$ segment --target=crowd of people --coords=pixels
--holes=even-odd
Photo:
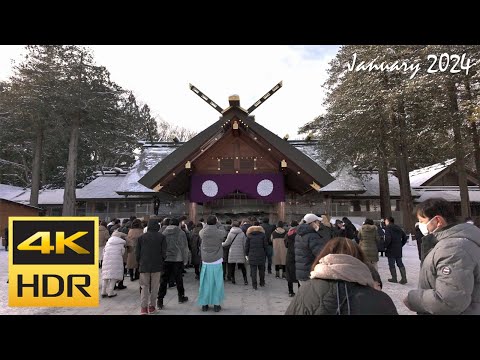
[[[281,221],[274,225],[267,218],[259,219],[252,217],[239,221],[228,220],[223,225],[214,214],[196,224],[184,217],[178,219],[153,217],[146,223],[132,217],[123,221],[116,220],[100,224],[100,265],[102,269],[102,297],[116,297],[115,289],[123,290],[125,275],[129,275],[131,281],[140,280],[140,314],[150,314],[163,309],[167,288],[177,287],[179,304],[188,301],[183,284],[183,276],[186,267],[194,267],[199,286],[197,305],[205,312],[212,308],[218,313],[225,297],[224,284],[227,280],[236,285],[235,269],[241,270],[244,285],[248,285],[247,268],[249,268],[251,285],[254,290],[266,285],[265,274],[275,272],[275,278],[286,279],[288,295],[293,298],[285,314],[398,314],[393,301],[382,289],[383,284],[378,271],[379,256],[387,256],[391,277],[388,282],[407,284],[407,272],[402,260],[402,249],[407,241],[407,233],[390,217],[376,223],[368,218],[358,230],[347,217],[332,223],[328,215],[307,214],[299,221],[293,221],[288,225]],[[404,302],[409,309],[420,314],[480,314],[480,231],[474,224],[456,222],[451,204],[441,199],[431,199],[417,206],[415,213],[418,219],[416,238],[422,263],[420,274],[419,289],[410,291]],[[294,292],[295,283],[298,290]]]

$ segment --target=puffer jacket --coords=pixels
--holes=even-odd
[[[226,241],[222,243],[222,247],[229,247],[228,259],[228,263],[245,263],[245,254],[246,236],[243,232],[240,227],[232,227],[227,237]]]
[[[480,229],[471,224],[463,223],[456,225],[449,226],[434,233],[437,243],[424,259],[420,272],[419,281],[419,289],[410,291],[407,296],[410,309],[419,313],[436,314],[453,314],[480,315]]]
[[[107,279],[122,280],[124,272],[123,255],[125,252],[126,240],[121,237],[126,237],[126,235],[117,231],[115,231],[109,239],[106,244],[104,250],[103,260],[102,267],[102,279]]]
[[[260,226],[250,226],[247,231],[247,237],[245,251],[246,255],[248,258],[250,265],[265,265],[266,259],[266,255],[268,244],[268,242],[266,238],[264,229]]]
[[[376,225],[363,224],[361,228],[358,235],[359,239],[359,246],[363,251],[365,255],[367,260],[371,262],[379,262],[378,249],[378,243],[380,239],[378,233]]]
[[[297,280],[304,281],[309,279],[310,269],[313,262],[316,257],[327,243],[328,239],[323,238],[308,224],[300,224],[297,229],[297,234],[295,240],[295,256],[296,276]]]
[[[188,247],[187,238],[185,232],[178,226],[172,225],[168,225],[165,229],[162,234],[166,237],[167,247],[166,257],[165,261],[170,262],[182,262],[186,264],[188,257]]]
[[[297,294],[293,299],[286,311],[285,315],[399,315],[391,298],[385,293],[373,288],[374,281],[367,265],[356,258],[346,254],[329,254],[321,259],[309,276],[313,279],[301,286]]]

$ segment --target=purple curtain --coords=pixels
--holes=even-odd
[[[280,202],[285,200],[284,185],[284,179],[283,174],[222,174],[220,175],[194,175],[191,177],[190,198],[190,202],[199,202],[201,203],[224,197],[228,194],[237,190],[248,195],[249,197],[263,200],[269,202]]]

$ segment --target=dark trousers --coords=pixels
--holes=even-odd
[[[196,265],[194,265],[195,273],[195,274],[199,276],[200,274],[200,265],[198,264]]]
[[[404,267],[404,265],[401,257],[393,258],[395,257],[388,257],[388,263],[390,268],[395,268],[395,261],[397,265],[400,268]]]
[[[228,263],[228,277],[235,279],[235,267],[236,263]],[[239,268],[242,272],[243,277],[246,278],[247,274],[245,264],[241,263],[238,263],[238,270]]]
[[[286,283],[288,284],[288,290],[290,294],[293,293],[294,293],[293,288],[293,282],[288,281],[290,282]],[[298,288],[300,287],[300,284],[297,280]]]
[[[267,245],[266,254],[268,266],[268,272],[271,273],[272,267],[272,262],[273,250],[273,246],[271,245]]]
[[[286,265],[275,265],[275,270],[277,271],[282,270],[284,274],[286,271]]]
[[[179,298],[180,297],[184,296],[183,278],[182,274],[183,268],[183,262],[164,262],[164,271],[162,274],[160,282],[160,286],[158,294],[158,299],[163,299],[167,292],[167,285],[169,281],[171,274],[173,274],[173,279],[175,280],[178,293]]]
[[[222,264],[223,276],[224,280],[230,280],[230,276],[227,268],[227,262],[222,262]]]
[[[260,286],[264,286],[265,284],[265,265],[250,265],[251,277],[252,281],[252,285],[255,286],[257,285],[257,267],[258,269],[260,280]]]

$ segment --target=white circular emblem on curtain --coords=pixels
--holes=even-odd
[[[274,187],[272,181],[267,179],[264,179],[259,182],[257,186],[257,191],[259,195],[264,197],[270,195],[272,192]]]
[[[218,191],[218,186],[214,181],[210,180],[207,180],[203,182],[202,187],[202,191],[205,195],[209,197],[213,197],[217,195]]]

